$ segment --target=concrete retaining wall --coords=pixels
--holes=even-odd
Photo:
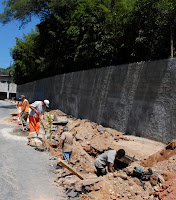
[[[107,68],[96,69],[71,73],[60,75],[54,77],[48,78],[18,86],[17,91],[17,96],[21,94],[25,94],[29,101],[42,100],[46,98],[51,101],[51,108],[57,108],[67,113],[79,118],[87,118],[104,126],[113,127],[120,131],[135,135],[156,139],[160,141],[167,142],[176,138],[176,59],[170,59],[168,60],[163,60],[150,62],[107,67]]]

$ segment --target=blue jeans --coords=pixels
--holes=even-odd
[[[63,152],[63,160],[67,161],[68,162],[69,162],[72,152]]]

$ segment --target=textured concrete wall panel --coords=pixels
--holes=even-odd
[[[169,59],[150,62],[144,62],[132,64],[108,67],[99,69],[95,69],[59,75],[18,86],[18,95],[25,94],[31,103],[36,100],[50,99],[51,103],[51,108],[57,108],[62,110],[66,113],[81,118],[87,118],[102,125],[112,127],[129,134],[151,138],[166,142],[176,138],[176,59]]]

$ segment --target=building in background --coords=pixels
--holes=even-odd
[[[16,97],[16,94],[17,86],[13,81],[13,77],[8,75],[0,75],[0,99],[2,100],[8,98],[6,99],[11,99]]]

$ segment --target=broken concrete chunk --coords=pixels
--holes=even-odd
[[[99,180],[87,180],[83,182],[82,186],[86,187],[87,186],[94,185],[94,184],[99,182]]]
[[[105,132],[106,129],[103,127],[99,127],[96,129],[100,132]]]
[[[36,138],[34,139],[36,146],[37,147],[43,146],[42,145],[42,141],[40,139]]]
[[[30,139],[29,143],[27,144],[31,146],[36,146],[35,143],[34,139]]]
[[[42,142],[40,139],[36,138],[31,138],[28,143],[28,145],[36,147],[41,147],[43,143]]]
[[[79,193],[74,190],[76,189],[72,189],[67,192],[68,197],[74,198],[74,197],[78,196]]]

